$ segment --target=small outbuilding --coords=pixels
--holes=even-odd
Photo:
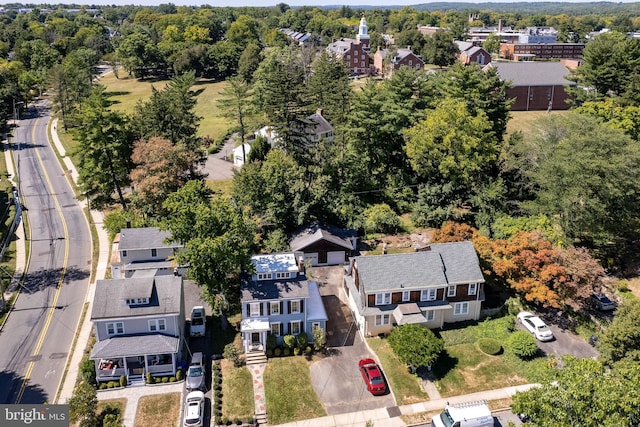
[[[350,257],[355,255],[357,240],[357,234],[355,230],[345,229],[330,225],[317,223],[314,223],[296,230],[291,236],[290,245],[292,251],[310,262],[312,266],[342,265],[346,263]]]

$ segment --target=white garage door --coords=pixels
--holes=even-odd
[[[318,264],[318,253],[305,253],[304,256],[305,260],[305,264],[309,262],[310,261],[311,262],[311,266],[317,266]]]
[[[345,262],[345,252],[343,251],[331,251],[327,253],[327,264],[330,265],[337,265],[344,264]]]

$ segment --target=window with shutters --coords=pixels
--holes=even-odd
[[[290,302],[290,305],[291,313],[300,313],[300,301],[298,300],[294,300]]]
[[[276,336],[280,336],[281,334],[281,323],[271,323],[270,326],[271,334]]]
[[[281,314],[280,311],[280,303],[278,302],[271,302],[270,305],[270,311],[271,315],[277,315]]]
[[[124,334],[124,323],[122,322],[111,322],[106,324],[107,334],[110,335],[119,335]]]
[[[300,334],[301,330],[301,322],[299,321],[293,321],[295,322],[291,322],[291,333],[292,335],[296,335]]]
[[[258,317],[261,315],[260,312],[260,308],[261,304],[259,303],[250,303],[249,305],[250,313],[250,317]]]

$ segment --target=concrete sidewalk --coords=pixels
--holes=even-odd
[[[91,333],[92,325],[90,318],[92,307],[92,300],[95,288],[95,282],[104,278],[108,264],[110,252],[110,243],[107,232],[103,227],[104,218],[102,212],[94,210],[90,210],[91,220],[95,226],[98,237],[99,251],[99,255],[95,278],[89,285],[85,297],[85,301],[88,305],[84,320],[76,329],[79,333],[78,339],[67,360],[66,373],[63,384],[59,388],[58,393],[53,402],[56,403],[66,403],[72,395],[83,354]],[[53,145],[55,149],[59,154],[62,159],[67,171],[76,184],[79,176],[77,170],[66,153],[66,151],[61,143],[57,133],[57,119],[53,119],[51,126],[51,133]],[[80,200],[79,202],[83,208],[86,208],[86,200]]]
[[[524,391],[540,385],[536,384],[524,384],[526,385],[515,386],[458,396],[449,397],[445,399],[438,399],[392,408],[385,408],[330,416],[293,422],[279,425],[279,427],[318,427],[341,426],[364,427],[368,425],[396,427],[407,425],[401,420],[400,415],[410,415],[444,409],[445,405],[480,400],[495,400],[509,398],[519,391]]]
[[[12,280],[4,294],[5,301],[9,301],[12,295],[17,289],[21,282],[26,266],[26,243],[24,226],[24,222],[20,218],[20,223],[17,227],[15,233],[16,252],[15,254],[16,268]],[[11,145],[8,140],[2,139],[2,148],[5,154],[5,159],[8,177],[10,182],[17,188],[17,182],[14,161],[11,149]],[[0,324],[0,330],[1,330],[4,324]]]

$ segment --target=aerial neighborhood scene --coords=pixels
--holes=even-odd
[[[349,2],[343,5],[229,2],[222,4],[0,4],[0,213],[0,426],[103,427],[323,426],[543,427],[640,426],[640,3],[583,2],[450,3]]]

